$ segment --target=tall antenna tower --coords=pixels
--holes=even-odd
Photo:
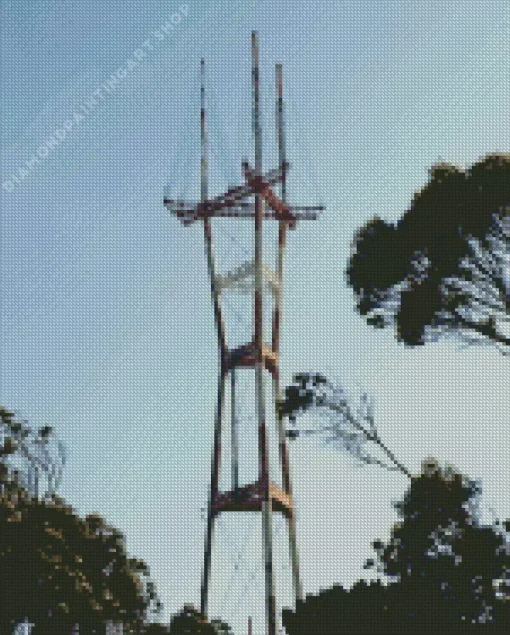
[[[294,228],[297,220],[315,219],[323,207],[298,207],[287,204],[287,164],[285,146],[282,67],[278,63],[275,69],[277,142],[279,166],[264,173],[262,157],[262,132],[260,112],[259,52],[257,32],[252,32],[252,119],[254,138],[254,167],[244,160],[242,167],[245,183],[228,189],[224,194],[209,199],[208,182],[208,143],[206,122],[204,64],[201,59],[201,199],[199,203],[172,199],[165,194],[164,205],[187,225],[197,221],[202,221],[220,361],[206,533],[201,591],[201,612],[207,616],[215,522],[221,512],[262,512],[262,537],[265,583],[267,635],[276,635],[276,610],[273,563],[273,512],[281,512],[287,521],[294,596],[300,600],[302,595],[296,539],[295,517],[285,431],[279,407],[281,392],[279,376],[279,353],[284,253],[288,228]],[[252,369],[256,377],[253,408],[258,424],[258,478],[253,482],[241,485],[239,477],[239,440],[236,410],[236,372],[238,368]],[[212,239],[211,220],[218,217],[254,219],[254,260],[222,276],[217,274]],[[237,288],[253,295],[253,333],[247,335],[247,343],[233,348],[228,347],[221,300],[222,293]],[[278,445],[278,464],[282,486],[277,485],[270,475],[269,435],[266,420],[265,378],[268,373],[272,381],[272,398],[270,406],[273,410],[276,422]],[[226,385],[229,378],[231,404],[230,456],[231,460],[231,490],[220,491],[220,480]],[[276,220],[278,232],[274,239],[277,244],[275,270],[263,265],[263,222],[266,218]],[[264,311],[267,300],[271,309],[271,342],[266,342],[264,336]],[[278,182],[280,186],[279,196],[272,186]]]

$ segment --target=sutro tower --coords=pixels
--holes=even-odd
[[[207,615],[214,527],[216,519],[221,512],[261,512],[267,624],[267,635],[276,635],[276,610],[273,565],[273,510],[282,513],[287,521],[294,593],[297,600],[302,597],[296,537],[295,518],[285,431],[278,405],[280,400],[279,363],[283,263],[287,229],[294,228],[298,219],[315,219],[322,207],[294,207],[287,203],[286,175],[288,167],[285,150],[282,69],[280,64],[276,64],[276,120],[279,166],[263,173],[262,160],[262,134],[260,112],[259,56],[257,32],[252,32],[252,80],[254,151],[254,167],[246,161],[242,164],[245,183],[228,189],[224,194],[209,199],[208,184],[208,151],[205,104],[204,61],[201,62],[201,199],[199,203],[171,199],[165,195],[164,205],[187,225],[199,220],[203,223],[205,246],[219,350],[219,372],[206,537],[201,592],[201,612]],[[239,481],[239,442],[236,413],[236,370],[240,367],[254,370],[255,387],[253,408],[258,424],[258,478],[253,482],[241,485]],[[254,218],[254,260],[222,276],[216,272],[210,219],[215,217]],[[253,333],[247,334],[246,343],[233,349],[228,347],[221,301],[222,293],[237,287],[253,295]],[[222,434],[227,379],[230,383],[231,411],[230,449],[232,485],[230,491],[220,491],[219,485],[222,455]],[[266,418],[265,378],[268,372],[272,382],[272,406],[276,422],[278,445],[278,465],[282,487],[270,478],[269,440]],[[263,264],[263,223],[265,219],[277,220],[276,270],[272,270]],[[264,341],[263,309],[267,300],[271,309],[271,342]],[[277,183],[281,184],[279,195],[271,187]]]

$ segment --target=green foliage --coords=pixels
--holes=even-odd
[[[349,590],[339,585],[335,585],[330,589],[325,590],[316,595],[308,595],[304,600],[298,601],[295,612],[284,608],[282,615],[282,620],[288,635],[308,635],[313,632],[321,635],[337,635],[341,633],[348,633],[352,635],[367,633],[382,635],[388,633],[397,633],[395,618],[391,610],[392,589],[382,585],[379,581],[370,583],[360,580]]]
[[[157,623],[154,623],[147,626],[144,630],[144,635],[169,635],[170,632],[168,627],[165,625]]]
[[[127,557],[123,536],[118,530],[106,524],[102,516],[92,515],[82,519],[63,500],[55,498],[51,501],[39,501],[20,492],[18,496],[4,493],[0,499],[0,579],[10,582],[2,587],[0,632],[10,632],[12,625],[27,616],[37,625],[37,632],[50,634],[69,632],[73,624],[80,623],[80,633],[104,632],[104,621],[109,619],[123,623],[131,627],[139,627],[144,621],[149,610],[158,610],[159,603],[146,563]]]
[[[336,447],[346,452],[360,464],[377,465],[391,471],[399,471],[409,478],[411,474],[381,439],[375,424],[373,403],[365,392],[357,402],[350,398],[342,387],[334,384],[321,374],[300,373],[293,377],[294,383],[285,388],[283,398],[279,405],[280,415],[288,418],[292,427],[287,430],[287,437],[293,440],[303,434],[321,434],[326,443],[335,443]],[[313,409],[323,416],[324,424],[303,430],[296,425],[297,416]],[[365,448],[368,444],[372,445],[379,457]]]
[[[296,611],[283,611],[284,624],[289,635],[304,635],[320,628],[321,635],[331,635],[343,632],[356,633],[436,632],[441,633],[467,633],[475,629],[484,632],[505,633],[510,617],[510,536],[507,523],[497,523],[493,526],[483,526],[477,518],[476,505],[480,487],[451,468],[442,469],[432,460],[425,463],[422,475],[413,478],[403,500],[395,504],[402,521],[394,526],[387,544],[380,540],[373,541],[376,558],[367,561],[366,568],[376,566],[389,583],[358,581],[349,591],[337,585],[297,604]]]
[[[27,422],[19,419],[5,407],[0,406],[0,490],[10,486],[15,489],[19,486],[29,491],[36,496],[49,497],[56,492],[62,476],[63,468],[65,464],[65,452],[63,444],[56,440],[51,427],[46,425],[38,430],[32,429]]]
[[[355,292],[358,311],[375,327],[395,326],[398,339],[409,345],[421,345],[445,332],[454,332],[470,339],[495,343],[504,353],[510,349],[510,338],[503,324],[508,324],[510,305],[507,276],[510,232],[509,216],[510,204],[510,154],[490,154],[465,172],[443,162],[430,169],[430,181],[414,198],[410,207],[394,226],[376,217],[357,232],[346,273],[348,282]]]
[[[510,535],[499,526],[483,526],[478,519],[476,511],[477,500],[480,494],[480,486],[449,467],[442,470],[433,460],[424,464],[423,473],[418,477],[412,479],[411,485],[403,500],[395,505],[402,520],[393,529],[390,541],[385,545],[379,541],[374,544],[380,571],[398,581],[412,593],[415,586],[417,594],[426,589],[433,595],[440,597],[450,616],[456,622],[476,623],[496,619],[501,603],[498,599],[497,585],[510,578]]]
[[[215,618],[209,622],[205,616],[201,614],[198,610],[191,605],[185,605],[181,612],[173,616],[170,625],[170,635],[232,635],[232,631],[229,625]]]
[[[9,443],[4,435],[3,454],[0,460],[0,580],[8,582],[0,586],[0,633],[11,633],[14,625],[27,617],[35,624],[34,635],[53,635],[70,632],[74,624],[80,624],[80,633],[104,633],[106,619],[124,623],[127,629],[137,629],[144,624],[149,613],[159,611],[160,606],[155,587],[149,576],[149,569],[143,561],[128,557],[123,535],[98,515],[90,515],[82,518],[62,499],[54,495],[39,499],[36,492],[26,490],[18,472],[11,470],[4,459],[12,455]],[[15,442],[33,439],[34,434],[27,424],[16,421],[11,413],[2,409],[2,420],[14,435]],[[36,433],[38,438],[47,438],[52,431],[46,427]]]
[[[322,376],[318,374],[301,373],[294,375],[293,379],[294,383],[286,387],[284,393],[284,399],[280,402],[279,407],[280,413],[282,417],[287,417],[295,423],[296,415],[307,410],[316,404],[321,395],[319,391],[322,386],[326,383],[326,379]]]

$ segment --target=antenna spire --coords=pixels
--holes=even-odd
[[[201,83],[200,90],[200,98],[201,141],[201,198],[202,202],[206,201],[208,196],[208,148],[206,122],[205,97],[205,61],[202,57],[200,67],[200,79]]]

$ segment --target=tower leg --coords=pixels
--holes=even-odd
[[[265,584],[266,606],[267,635],[276,635],[276,610],[273,559],[273,534],[272,511],[272,502],[270,490],[269,448],[265,414],[264,373],[263,365],[259,362],[256,366],[256,396],[259,425],[259,480],[263,487],[262,512],[262,533],[264,556]]]
[[[213,512],[213,503],[218,493],[219,475],[221,467],[221,444],[222,418],[226,376],[222,368],[220,375],[218,390],[213,452],[211,470],[211,479],[210,494],[208,504],[208,510],[207,527],[204,556],[204,562],[201,591],[201,613],[207,616],[208,604],[208,598],[210,578],[212,545],[214,529],[215,514]]]
[[[210,577],[211,565],[211,560],[212,542],[215,518],[210,509],[208,512],[207,527],[207,531],[205,549],[204,563],[201,592],[201,613],[206,616],[208,609],[208,598]]]
[[[276,635],[276,606],[274,584],[273,557],[273,537],[272,532],[273,528],[272,517],[272,503],[270,497],[262,503],[262,515],[263,531],[264,553],[265,579],[267,630],[268,635]]]
[[[239,486],[239,448],[236,403],[236,368],[234,367],[231,371],[231,469],[232,489],[236,495]]]
[[[270,490],[269,448],[265,414],[264,373],[263,365],[259,362],[256,366],[256,396],[259,425],[259,480],[263,487],[262,516],[262,532],[264,555],[267,635],[276,635],[276,610],[273,561],[273,534],[272,511],[272,502]]]
[[[300,576],[299,562],[297,546],[295,516],[293,509],[287,518],[289,537],[289,545],[294,589],[295,601],[301,600],[303,596],[302,586]]]
[[[259,479],[263,487],[262,518],[265,576],[266,604],[267,635],[276,635],[276,612],[274,584],[272,531],[272,503],[270,495],[268,438],[266,424],[264,385],[263,328],[263,280],[262,257],[263,245],[262,224],[264,213],[264,202],[261,192],[257,190],[255,194],[255,207],[254,212],[255,228],[255,242],[254,246],[255,266],[254,319],[254,340],[256,351],[255,380],[255,389],[259,435]],[[253,97],[253,118],[255,173],[259,179],[262,174],[262,132],[260,114],[259,53],[257,33],[252,31],[252,75]]]
[[[280,457],[283,481],[283,490],[292,498],[292,493],[288,450],[283,421],[280,411],[279,406],[281,398],[281,393],[278,375],[273,376],[273,396],[276,407],[276,414],[275,414],[279,444],[279,453]],[[287,521],[289,536],[289,546],[295,601],[302,599],[302,586],[300,576],[298,552],[296,534],[296,526],[294,508],[292,506],[287,517]]]

